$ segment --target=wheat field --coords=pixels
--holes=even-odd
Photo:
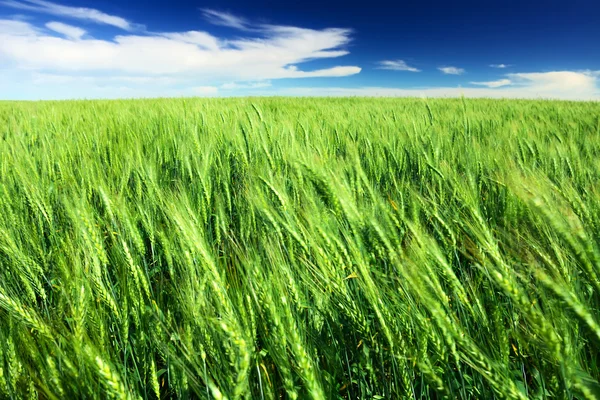
[[[15,399],[441,399],[600,399],[600,103],[514,100],[324,98],[239,98],[0,103],[0,398]]]

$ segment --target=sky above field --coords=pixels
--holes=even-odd
[[[42,0],[0,0],[0,99],[128,98],[135,97],[283,95],[341,95],[443,97],[447,96],[600,99],[600,2],[595,0],[545,1],[520,0],[490,1],[399,1],[315,0],[293,1],[259,0],[178,0],[162,1],[68,0],[57,2]]]

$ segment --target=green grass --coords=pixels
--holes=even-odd
[[[262,99],[242,99],[0,103],[0,398],[74,399],[79,398],[433,399],[446,398],[594,399],[600,397],[600,103],[535,101],[380,99]]]

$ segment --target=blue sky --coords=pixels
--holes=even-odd
[[[515,0],[495,1],[364,1],[321,0],[285,1],[266,0],[148,1],[74,0],[55,2],[44,0],[0,0],[0,99],[127,98],[132,97],[281,95],[343,95],[443,97],[447,96],[552,98],[600,100],[600,23],[600,3],[592,0],[550,1]]]

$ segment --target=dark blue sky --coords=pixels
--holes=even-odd
[[[191,30],[201,28],[205,25],[198,8],[206,8],[220,10],[261,22],[319,29],[329,27],[352,28],[354,32],[351,48],[357,60],[377,60],[395,57],[433,62],[460,63],[466,61],[478,63],[524,62],[534,68],[581,68],[581,63],[600,64],[600,1],[589,0],[547,1],[516,0],[496,1],[393,1],[313,0],[293,1],[255,0],[251,1],[213,0],[199,2],[176,0],[166,2],[158,0],[117,2],[102,0],[91,3],[97,8],[143,22],[152,30]],[[78,5],[82,2],[64,2]]]
[[[0,46],[0,67],[10,75],[25,79],[33,97],[44,97],[53,84],[68,85],[69,79],[82,79],[91,87],[99,85],[108,90],[107,76],[129,78],[129,83],[118,82],[122,91],[132,85],[132,95],[153,95],[143,83],[156,76],[165,81],[165,91],[157,90],[156,95],[177,93],[187,86],[196,84],[205,95],[275,94],[327,94],[372,94],[374,89],[384,94],[403,94],[402,90],[421,90],[426,95],[436,95],[435,89],[474,88],[472,95],[504,94],[513,98],[521,93],[544,96],[593,98],[598,95],[597,81],[600,68],[600,2],[589,0],[551,1],[439,1],[419,2],[311,0],[285,2],[270,0],[241,1],[237,0],[173,1],[101,1],[73,0],[51,3],[44,0],[0,0],[0,17],[6,27],[0,26],[0,36],[24,28],[9,21],[18,21],[37,31],[35,38],[26,42],[8,36],[7,43],[14,39],[14,47]],[[114,42],[116,36],[154,37],[169,33],[184,33],[191,31],[205,32],[220,42],[219,53],[185,55],[177,52],[178,65],[187,65],[181,72],[173,66],[152,70],[135,65],[146,56],[152,64],[152,55],[144,54],[126,64],[98,59],[86,54],[93,41]],[[269,59],[280,53],[281,58],[268,65],[256,65],[257,71],[271,72],[241,73],[244,65],[254,65],[256,57],[225,55],[224,50],[238,49],[232,40],[259,41],[272,38],[275,47],[267,46],[257,58]],[[301,32],[283,34],[288,41],[282,46],[280,34],[263,27],[272,25],[301,28],[321,33],[330,28],[344,28],[343,38],[332,38],[332,46],[320,49],[315,43],[328,41],[328,37],[308,37]],[[63,53],[74,58],[74,67],[56,60],[34,60],[19,53],[13,48],[20,45],[46,52]],[[47,28],[52,21],[86,30],[84,36],[66,38],[78,43],[55,43],[46,37],[65,39],[63,29]],[[77,12],[77,6],[125,20],[136,28],[121,26]],[[162,59],[170,57],[172,50],[161,42],[149,44]],[[307,72],[318,70],[327,71],[299,79],[296,73],[285,72],[289,66]],[[107,49],[106,59],[117,56],[121,50],[133,55],[128,49]],[[345,55],[313,56],[320,51],[345,51]],[[332,67],[353,67],[361,71],[328,72]],[[222,21],[229,16],[243,22],[239,27]],[[206,9],[220,13],[217,19],[207,16]],[[300,54],[289,53],[305,46],[313,47]],[[210,59],[226,59],[222,68]],[[402,67],[382,68],[386,61]],[[4,82],[5,93],[9,93],[10,83]],[[86,96],[79,89],[73,96]],[[505,68],[490,67],[504,63]]]

